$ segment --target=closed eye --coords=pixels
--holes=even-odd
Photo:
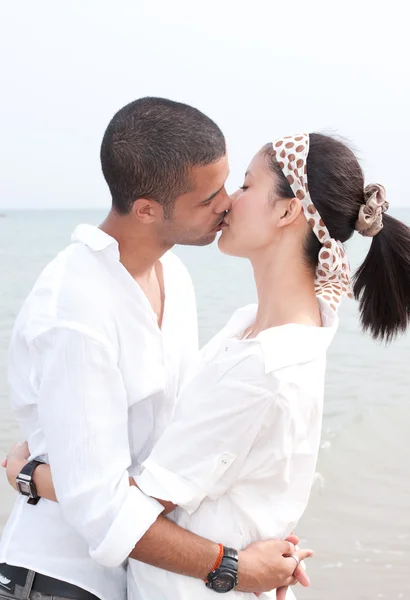
[[[224,187],[225,183],[220,189],[215,192],[210,196],[206,199],[201,202],[200,201],[200,206],[209,206],[209,205],[214,198],[219,194]]]

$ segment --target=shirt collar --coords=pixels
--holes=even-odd
[[[119,258],[119,250],[118,243],[114,238],[107,234],[97,227],[85,224],[78,225],[71,236],[71,241],[81,243],[87,246],[93,251],[100,252],[109,249],[118,260]]]
[[[257,337],[246,340],[249,344],[259,343],[262,349],[265,366],[265,372],[267,373],[287,367],[312,361],[324,355],[332,342],[338,326],[338,318],[335,312],[322,300],[318,298],[322,320],[322,327],[315,327],[296,324],[288,324],[283,326],[275,327],[262,331]],[[256,316],[257,305],[248,305],[235,314],[231,324],[236,333],[240,333],[252,324]]]

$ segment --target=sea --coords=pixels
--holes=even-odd
[[[309,589],[295,588],[295,595],[302,600],[341,600],[410,599],[410,335],[404,335],[388,346],[375,341],[361,331],[357,303],[346,299],[340,310],[340,327],[329,353],[321,450],[309,506],[297,529],[302,545],[315,549],[315,555],[307,564],[312,583]],[[0,455],[22,437],[9,406],[6,370],[8,346],[14,319],[36,278],[47,263],[70,242],[70,234],[79,223],[100,224],[106,213],[98,210],[68,211],[10,211],[0,213]],[[174,250],[190,271],[196,288],[201,343],[208,341],[226,322],[234,310],[256,299],[251,268],[247,261],[224,256],[214,244],[205,248],[178,247]],[[0,532],[6,520],[15,495],[0,472]],[[352,268],[356,268],[366,255],[370,241],[355,235],[347,247]],[[410,210],[402,209],[392,214],[410,225]]]

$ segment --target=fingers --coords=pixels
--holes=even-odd
[[[15,444],[8,453],[7,458],[10,462],[11,459],[26,461],[30,458],[30,453],[27,441]]]
[[[286,600],[287,594],[289,587],[290,586],[283,586],[282,588],[278,588],[277,593],[277,600]],[[278,593],[279,591],[279,595]]]
[[[292,534],[287,537],[286,540],[292,543],[296,546],[299,544],[299,540],[298,536],[297,536],[292,533]]]
[[[289,587],[297,584],[298,582],[296,578],[292,575],[291,574],[283,583],[283,587],[289,588],[287,587]]]
[[[276,600],[286,600],[286,596],[288,588],[289,587],[280,587],[282,588],[277,588],[276,593]]]
[[[304,587],[308,587],[310,584],[310,580],[306,573],[306,572],[302,566],[303,565],[299,565],[294,572],[294,576],[298,583],[299,583]]]
[[[285,541],[284,540],[283,545],[282,555],[289,555],[294,554],[296,553],[296,549],[294,544],[290,541]]]
[[[284,557],[287,563],[288,573],[294,578],[304,587],[308,587],[310,584],[310,580],[305,571],[304,565],[297,564],[296,558],[298,558],[300,562],[314,555],[312,550],[296,550],[295,552],[291,553]],[[285,583],[288,585],[292,585],[292,582],[288,581]]]
[[[22,442],[24,443],[19,443],[14,446],[13,451],[19,453],[17,454],[26,460],[30,457],[30,453],[29,448],[27,441]]]
[[[307,549],[299,549],[295,551],[294,554],[296,554],[300,561],[302,561],[308,558],[311,558],[314,554],[313,550]]]

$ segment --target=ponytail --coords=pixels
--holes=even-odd
[[[410,228],[387,214],[383,214],[383,229],[373,239],[368,255],[354,276],[354,296],[359,302],[362,326],[365,331],[369,331],[373,338],[389,343],[400,333],[405,332],[410,320]]]

